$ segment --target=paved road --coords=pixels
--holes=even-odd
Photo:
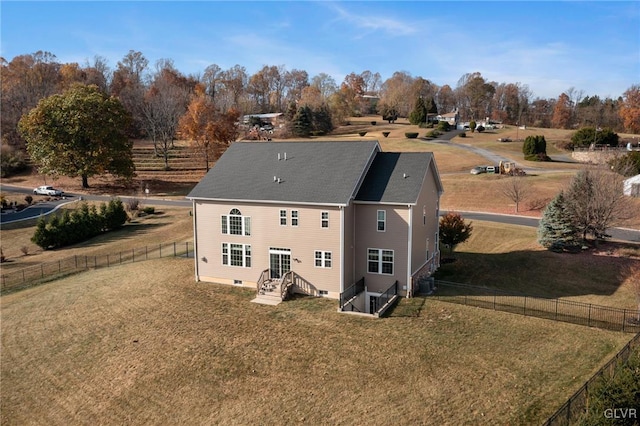
[[[530,217],[511,215],[462,211],[457,210],[455,211],[463,215],[466,219],[486,221],[533,227],[538,227],[539,219],[534,217]],[[78,200],[79,196],[71,194],[64,194],[71,199],[44,204],[40,204],[34,209],[28,208],[19,213],[12,214],[3,214],[1,223],[8,223],[15,220],[25,220],[25,218],[31,218],[36,217],[42,214],[48,214],[58,208],[61,203]],[[640,242],[640,230],[621,228],[614,228],[607,231],[615,240],[634,242]],[[191,202],[187,200],[179,200],[155,198],[138,198],[145,204],[157,206],[191,207]],[[31,193],[33,189],[2,185],[2,191],[21,193]],[[113,196],[105,195],[82,195],[83,199],[94,201],[108,201]],[[134,197],[118,196],[124,202]],[[447,210],[441,210],[441,214],[446,214]]]

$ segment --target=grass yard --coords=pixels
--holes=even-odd
[[[90,256],[112,254],[129,249],[175,242],[193,241],[193,230],[192,219],[189,215],[189,208],[164,207],[156,207],[156,214],[140,217],[133,220],[120,229],[94,238],[86,242],[59,249],[45,251],[30,241],[35,231],[36,220],[6,224],[1,227],[3,252],[9,261],[2,263],[2,271],[7,272],[46,262],[56,261],[75,255]],[[73,203],[66,206],[68,208],[75,208],[77,204]],[[27,254],[23,253],[22,248],[26,248]],[[154,204],[150,203],[145,205],[151,206]]]
[[[419,298],[403,299],[387,319],[377,320],[337,314],[335,300],[300,297],[275,307],[252,304],[253,290],[193,282],[193,261],[173,258],[120,266],[83,273],[0,298],[2,317],[1,404],[3,425],[43,424],[54,425],[85,424],[323,424],[348,425],[369,422],[377,424],[540,424],[630,339],[628,335]]]
[[[457,246],[453,255],[457,261],[442,265],[436,274],[437,279],[489,287],[523,294],[565,299],[626,309],[638,309],[638,304],[630,277],[623,272],[627,264],[640,263],[640,246],[611,243],[603,243],[599,249],[577,254],[561,254],[547,251],[536,243],[536,228],[478,221],[473,221],[472,235],[468,241]],[[449,257],[448,252],[443,252],[443,257]]]

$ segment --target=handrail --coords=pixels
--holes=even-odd
[[[282,300],[286,300],[285,299],[289,290],[293,285],[295,281],[295,271],[289,271],[284,274],[280,280],[280,295]]]
[[[378,297],[379,305],[378,310],[377,308],[376,312],[379,312],[393,297],[397,295],[398,283],[397,279],[389,288]]]
[[[257,290],[259,294],[262,289],[262,285],[263,286],[265,281],[267,280],[270,275],[270,269],[266,269],[262,271],[257,283]]]
[[[351,305],[351,311],[355,310],[359,312],[361,311],[355,307],[352,302],[356,297],[359,294],[365,291],[364,277],[363,277],[355,283],[340,294],[340,308],[343,312],[347,305]]]

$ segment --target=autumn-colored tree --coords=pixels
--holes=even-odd
[[[453,251],[455,246],[468,240],[473,229],[471,222],[467,224],[459,213],[453,212],[449,212],[440,218],[439,225],[439,238],[441,243],[448,247],[450,255]]]
[[[449,85],[443,85],[438,91],[436,97],[436,102],[439,110],[443,113],[448,113],[453,111],[456,106],[455,96],[453,91]]]
[[[640,85],[633,85],[624,92],[622,105],[620,107],[619,114],[623,121],[623,124],[626,131],[637,134],[640,133]]]
[[[37,106],[22,118],[19,123],[19,130],[27,142],[27,151],[42,173],[74,177],[81,176],[84,189],[88,187],[88,178],[106,172],[127,178],[133,177],[132,144],[124,132],[127,127],[130,117],[118,99],[106,95],[95,86],[76,84],[62,94],[50,96],[40,101]]]
[[[572,112],[573,106],[568,94],[562,93],[556,102],[553,112],[551,123],[554,128],[568,129],[570,127],[572,119]]]
[[[205,161],[206,171],[210,169],[210,162],[219,157],[230,144],[237,139],[238,133],[237,121],[240,115],[238,110],[232,109],[223,114],[218,113],[212,99],[205,94],[206,89],[202,86],[198,85],[186,112],[181,118],[179,124],[179,131],[182,136],[190,141],[192,149],[202,155]]]

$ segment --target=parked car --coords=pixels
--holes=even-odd
[[[63,191],[62,191],[51,186],[43,185],[45,186],[40,186],[34,189],[33,193],[37,195],[58,196],[62,195]]]
[[[473,168],[472,168],[470,172],[471,174],[475,175],[485,173],[487,172],[487,166],[477,166]]]
[[[485,170],[488,173],[496,173],[496,167],[494,166],[487,166]]]

